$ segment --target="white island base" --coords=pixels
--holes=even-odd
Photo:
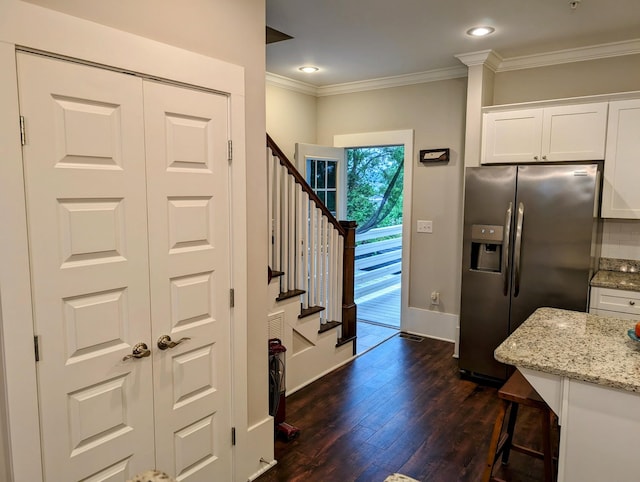
[[[583,381],[518,367],[529,382],[557,415],[561,426],[558,468],[558,482],[640,482],[640,394]]]

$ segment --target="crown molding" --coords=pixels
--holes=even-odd
[[[524,69],[542,67],[567,63],[600,59],[627,55],[640,54],[640,38],[631,40],[597,45],[556,51],[539,54],[507,58],[502,60],[497,70],[498,72]]]
[[[410,85],[449,79],[467,77],[467,69],[463,67],[453,67],[451,68],[436,69],[429,71],[353,82],[323,86],[318,87],[279,75],[267,72],[266,75],[266,82],[271,85],[318,97],[359,92]]]
[[[317,96],[317,87],[313,85],[268,72],[266,72],[266,83],[270,85],[305,94],[310,95]]]
[[[480,51],[455,55],[461,62],[469,67],[480,65],[485,65],[495,72],[497,71],[504,59],[496,52],[492,50],[483,50],[485,51]]]
[[[449,68],[436,69],[428,71],[380,78],[318,87],[317,92],[318,97],[374,90],[387,88],[404,86],[450,79],[465,77],[467,76],[467,69],[462,67],[453,67]]]
[[[640,54],[640,39],[624,41],[523,56],[504,58],[498,53],[492,50],[488,50],[454,55],[466,66],[484,65],[496,72],[500,72],[542,67],[575,62],[601,59],[605,58],[629,55]],[[297,92],[318,97],[358,92],[459,78],[467,76],[467,67],[456,67],[439,69],[423,72],[318,87],[313,85],[268,72],[266,74],[266,83],[272,85]]]

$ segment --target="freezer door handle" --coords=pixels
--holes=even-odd
[[[514,250],[514,297],[518,297],[520,285],[521,257],[522,233],[523,226],[524,205],[521,201],[518,207],[516,227],[516,232]]]
[[[504,296],[508,295],[509,280],[510,274],[510,267],[509,263],[510,255],[510,236],[513,204],[510,202],[505,215],[505,227],[503,235],[502,271],[503,281],[503,292]]]

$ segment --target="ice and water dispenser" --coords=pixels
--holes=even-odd
[[[501,267],[503,244],[503,226],[499,225],[483,225],[475,224],[470,228],[472,229],[471,238],[471,269],[475,270],[493,272],[501,272]]]

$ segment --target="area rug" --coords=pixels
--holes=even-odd
[[[394,473],[386,478],[383,482],[419,482],[417,480],[407,476],[400,474]]]

